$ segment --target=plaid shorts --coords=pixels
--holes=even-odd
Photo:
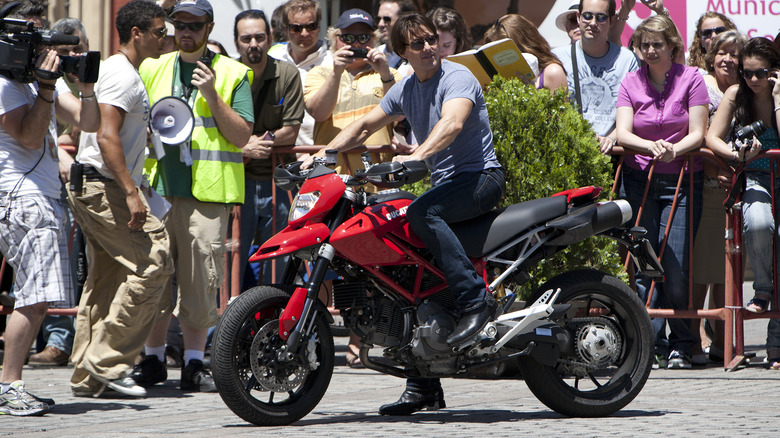
[[[16,299],[15,308],[20,308],[47,301],[52,307],[68,308],[73,306],[73,293],[68,254],[67,234],[63,219],[63,215],[59,200],[40,195],[28,195],[9,199],[6,193],[0,192],[0,250],[8,263],[15,270],[14,295]]]

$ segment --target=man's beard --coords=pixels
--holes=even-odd
[[[257,64],[261,62],[262,62],[264,53],[263,50],[257,50],[255,51],[248,51],[246,54],[246,58],[248,63],[251,64]]]

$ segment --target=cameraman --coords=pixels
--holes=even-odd
[[[38,398],[26,392],[21,377],[25,359],[50,302],[60,307],[72,307],[72,292],[67,247],[67,234],[64,225],[60,203],[60,174],[66,175],[71,158],[57,147],[55,112],[62,120],[80,127],[83,131],[94,132],[100,127],[100,115],[91,84],[79,84],[82,98],[78,105],[61,105],[55,89],[55,79],[49,74],[58,72],[59,59],[54,51],[42,49],[33,67],[37,80],[32,83],[23,83],[0,75],[0,251],[16,272],[14,287],[16,298],[15,307],[7,322],[2,373],[0,377],[0,413],[19,416],[42,415],[49,411],[52,400]]]

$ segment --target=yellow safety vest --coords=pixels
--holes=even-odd
[[[199,92],[192,106],[195,119],[194,128],[191,138],[192,172],[192,194],[195,199],[204,202],[229,203],[243,203],[245,196],[244,167],[241,149],[229,143],[219,131],[208,104]],[[173,77],[175,64],[178,59],[178,51],[160,56],[158,59],[147,58],[139,68],[139,72],[148,92],[151,106],[161,98],[171,96],[173,81],[180,79]],[[253,71],[242,64],[221,55],[216,55],[211,66],[215,72],[215,88],[219,96],[230,106],[233,92],[246,75],[252,85]],[[157,161],[155,155],[151,153],[145,165],[145,170],[153,184],[157,176]]]

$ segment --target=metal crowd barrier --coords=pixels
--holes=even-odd
[[[689,294],[688,309],[650,309],[649,303],[654,291],[654,283],[649,292],[646,306],[650,317],[697,319],[709,318],[722,320],[725,324],[724,337],[724,366],[726,370],[735,371],[747,358],[744,349],[744,320],[755,319],[780,318],[780,311],[774,310],[759,314],[748,312],[743,306],[743,275],[741,233],[742,222],[741,211],[740,199],[729,211],[723,210],[726,217],[726,251],[724,283],[726,287],[725,307],[710,309],[693,309],[693,275],[689,274]],[[240,240],[240,207],[233,209],[225,259],[225,278],[219,294],[219,303],[220,313],[226,306],[228,301],[241,293],[241,285],[239,259],[241,249]],[[320,150],[323,146],[296,146],[294,147],[276,147],[271,157],[273,165],[283,164],[280,157],[284,154],[295,153],[312,153]],[[715,163],[725,170],[728,165],[725,161],[707,149],[686,154],[686,161],[696,156],[700,156]],[[624,155],[635,153],[615,146],[612,153],[620,157],[613,186],[613,192],[617,192],[618,183],[623,164]],[[388,145],[355,148],[349,152],[388,152],[392,150]],[[768,158],[780,167],[780,150],[761,153],[753,159]],[[59,315],[76,315],[76,308],[70,309],[49,309],[48,314]],[[659,261],[664,252],[669,231],[668,226],[664,231],[664,239],[658,253]],[[682,184],[685,170],[679,172],[676,195],[683,189]],[[694,241],[693,230],[689,230],[689,251],[693,251]],[[6,271],[5,259],[0,267],[0,279]],[[772,210],[776,217],[774,187],[772,197]],[[689,273],[692,273],[693,255],[689,254]],[[773,299],[774,309],[778,309],[778,298],[776,293]],[[10,313],[11,309],[0,306],[0,313]],[[635,216],[638,223],[642,213],[641,207]],[[651,166],[648,176],[648,183],[654,171]],[[648,187],[646,186],[642,203],[646,200]],[[274,279],[276,275],[275,261],[272,265]],[[770,175],[774,181],[775,173],[774,165]],[[277,232],[275,216],[273,222],[274,232]],[[691,182],[687,190],[693,190],[692,177]],[[672,208],[674,214],[676,207],[676,200]],[[775,284],[777,284],[777,273],[775,268]],[[625,262],[627,267],[629,263],[628,257]],[[274,202],[276,193],[274,184]],[[693,214],[689,208],[689,214]]]
[[[780,318],[780,311],[770,311],[760,314],[754,314],[743,308],[743,274],[741,237],[742,223],[740,194],[734,206],[728,210],[724,207],[726,226],[724,231],[726,238],[725,276],[724,281],[726,293],[724,307],[711,309],[698,309],[693,307],[693,259],[694,237],[692,228],[688,233],[689,243],[689,292],[688,309],[651,309],[649,304],[654,290],[655,282],[649,291],[646,305],[648,313],[651,317],[694,319],[719,319],[724,321],[724,368],[728,371],[735,371],[747,358],[744,349],[744,320],[749,319]],[[699,156],[714,163],[722,169],[728,169],[727,162],[706,148],[685,155],[686,162],[691,162],[692,157]],[[635,153],[616,146],[612,153],[620,157],[618,163],[613,189],[616,193],[625,155]],[[774,163],[780,164],[780,150],[761,153],[748,162],[767,157]],[[660,260],[665,249],[671,223],[670,219],[664,232],[664,238],[658,254]],[[680,170],[675,197],[684,189],[682,186],[685,170]],[[772,197],[772,211],[776,218],[774,191]],[[642,207],[635,214],[637,225],[642,213]],[[650,186],[646,185],[642,202],[643,206]],[[648,185],[652,177],[654,166],[651,167],[648,173]],[[689,178],[689,194],[693,189],[693,178]],[[774,181],[775,173],[774,165],[770,175]],[[676,207],[676,199],[671,208],[674,215]],[[777,293],[773,300],[777,310]],[[777,268],[775,271],[775,284],[777,284]],[[692,209],[688,209],[692,222]],[[777,266],[777,259],[772,266]],[[724,190],[724,201],[727,194]],[[693,172],[691,165],[689,172]]]

